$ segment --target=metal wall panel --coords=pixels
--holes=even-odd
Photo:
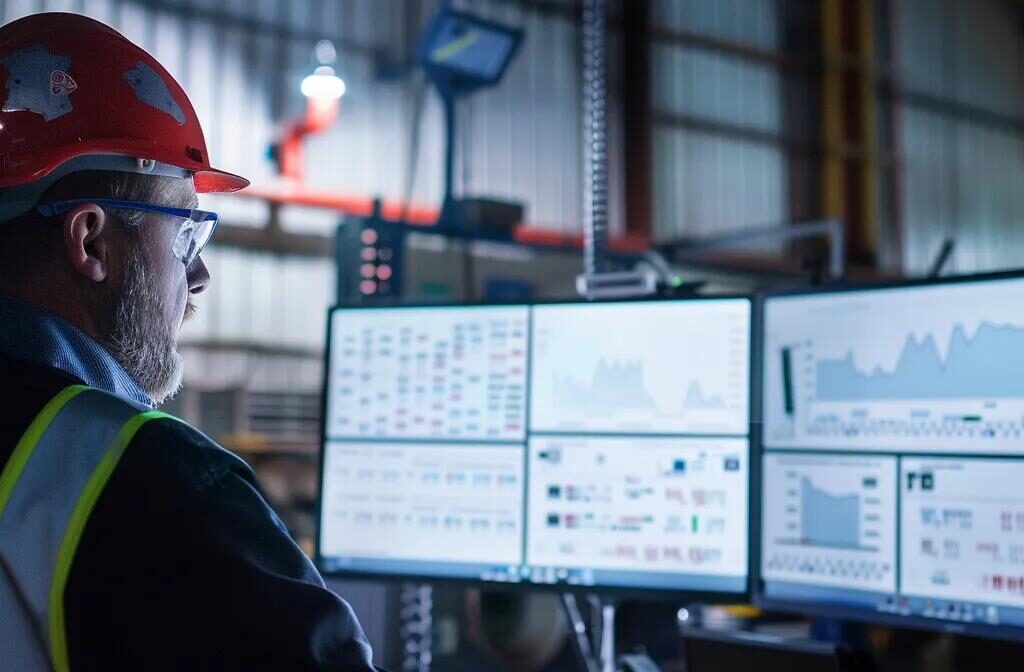
[[[955,162],[955,147],[952,142],[954,127],[952,122],[940,116],[913,109],[903,111],[902,126],[902,145],[904,180],[904,255],[908,270],[917,271],[927,268],[945,238],[954,234],[956,225],[955,215],[958,177]]]
[[[898,72],[906,89],[968,107],[958,111],[949,103],[922,105],[910,97],[901,114],[901,149],[904,190],[904,268],[912,274],[927,271],[946,237],[954,239],[957,248],[947,270],[966,272],[1024,266],[1024,230],[1018,225],[1024,214],[1024,135],[1020,130],[1024,122],[1024,39],[1020,31],[1022,12],[1019,6],[999,0],[902,0],[897,4],[899,32]]]
[[[654,145],[655,169],[654,191],[656,234],[662,239],[697,238],[717,235],[740,229],[761,226],[777,226],[785,222],[788,216],[785,162],[783,153],[775,147],[672,129],[656,130]]]
[[[661,41],[652,47],[652,104],[656,113],[679,120],[680,126],[658,125],[654,136],[654,199],[655,235],[662,240],[707,237],[749,227],[782,225],[789,217],[786,162],[782,145],[768,138],[782,135],[782,83],[780,71],[771,66],[749,62],[712,50]],[[779,4],[774,0],[725,0],[717,3],[698,0],[660,0],[654,3],[654,21],[661,28],[769,49],[777,49]],[[722,125],[764,133],[765,141],[744,140],[711,130]]]
[[[947,81],[954,66],[949,33],[949,21],[943,16],[955,6],[956,0],[900,0],[894,5],[895,15],[895,24],[898,30],[895,55],[897,72],[905,86],[934,95],[947,95]]]
[[[704,50],[660,44],[653,47],[653,103],[656,109],[676,115],[689,115],[775,133],[781,130],[780,74],[777,68],[740,61]]]
[[[1024,43],[1021,39],[1020,28],[1024,13],[1019,5],[1001,0],[900,0],[895,6],[900,29],[898,43],[899,73],[906,87],[938,96],[944,96],[965,104],[1008,115],[1024,115],[1024,87],[1008,84],[1021,81],[1024,71]]]
[[[779,13],[778,0],[657,0],[653,3],[654,19],[656,23],[667,28],[695,33],[707,36],[769,49],[777,46]]]
[[[964,272],[1024,267],[1024,238],[1019,225],[1024,211],[1024,195],[1019,187],[1024,177],[1024,141],[1019,137],[983,127],[962,124],[939,115],[910,109],[904,113],[905,197],[905,263],[911,273],[920,273],[928,269],[946,237],[956,242],[956,251],[948,270]]]

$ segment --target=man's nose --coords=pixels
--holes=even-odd
[[[187,270],[188,289],[190,294],[196,295],[205,291],[210,283],[210,274],[201,257],[197,257],[196,259]]]

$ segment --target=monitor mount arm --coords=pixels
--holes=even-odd
[[[832,280],[842,280],[845,276],[845,228],[842,220],[832,219],[825,219],[766,227],[749,228],[723,235],[668,245],[669,256],[675,261],[697,260],[704,255],[717,250],[742,248],[754,242],[786,242],[794,240],[827,238],[829,242],[829,254],[827,262],[827,279]]]
[[[579,659],[585,672],[615,672],[616,666],[614,643],[614,629],[616,606],[614,602],[605,600],[595,595],[588,596],[588,603],[591,609],[591,616],[589,621],[583,617],[575,593],[563,593],[562,603],[569,622],[571,646]]]

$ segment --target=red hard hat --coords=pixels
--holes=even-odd
[[[42,180],[66,162],[88,156],[117,155],[139,159],[139,166],[166,165],[192,173],[196,192],[233,192],[250,184],[245,178],[212,168],[200,124],[191,103],[180,86],[151,55],[108,26],[84,16],[65,13],[45,13],[31,16],[0,26],[0,190]]]

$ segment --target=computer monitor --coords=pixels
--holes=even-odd
[[[1024,412],[1024,276],[1000,275],[872,288],[823,291],[767,296],[763,306],[763,418],[761,559],[757,598],[768,606],[903,625],[1014,638],[1024,635]]]
[[[330,314],[317,563],[325,573],[618,590],[679,591],[705,596],[745,594],[748,583],[751,301],[728,299],[675,301],[334,309]]]
[[[746,299],[554,305],[535,306],[532,321],[528,505],[526,564],[536,571],[589,584],[638,588],[681,589],[723,593],[744,591],[748,569],[749,394],[751,307]]]

